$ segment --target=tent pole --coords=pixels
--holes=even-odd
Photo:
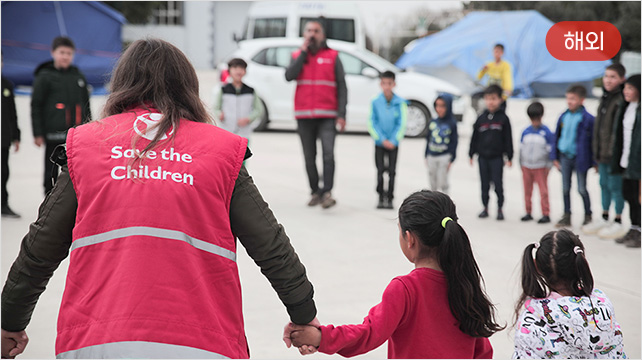
[[[58,22],[59,29],[62,36],[67,36],[67,32],[66,27],[63,16],[61,6],[59,1],[54,1],[55,11],[56,11],[56,15]]]

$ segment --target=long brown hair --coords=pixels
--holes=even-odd
[[[158,130],[153,140],[143,149],[142,154],[153,148],[164,134],[173,128],[172,138],[177,132],[181,118],[197,122],[212,123],[212,120],[199,96],[199,84],[197,75],[189,60],[178,48],[166,41],[154,38],[148,38],[132,42],[120,58],[112,74],[111,83],[111,93],[106,102],[103,112],[103,117],[119,114],[139,105],[145,108],[153,107],[164,115],[157,125]]]

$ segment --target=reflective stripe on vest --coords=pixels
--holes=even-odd
[[[74,359],[123,358],[146,359],[177,359],[182,358],[186,359],[190,358],[195,359],[230,359],[223,355],[191,347],[178,345],[139,341],[124,341],[90,346],[58,354],[55,358],[62,359]]]
[[[335,117],[338,115],[338,111],[329,110],[317,109],[314,109],[310,110],[303,110],[295,111],[295,117],[299,118],[300,117],[306,117],[313,118],[318,116],[329,117],[327,116]]]
[[[321,80],[298,80],[296,85],[321,85],[325,86],[336,87],[336,82]]]
[[[141,227],[131,227],[114,230],[77,239],[72,244],[71,251],[81,247],[102,243],[106,241],[118,239],[130,236],[149,236],[166,239],[183,241],[198,249],[227,258],[236,262],[236,253],[216,245],[194,238],[184,233],[179,231],[157,228],[139,226]]]

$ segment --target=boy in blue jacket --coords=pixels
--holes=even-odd
[[[452,112],[452,96],[447,94],[443,94],[438,96],[434,103],[434,108],[438,116],[430,122],[426,137],[427,141],[427,145],[425,151],[426,163],[428,167],[431,190],[448,193],[449,188],[448,173],[452,164],[456,157],[456,152],[458,141],[457,122]]]
[[[380,85],[383,92],[372,101],[370,115],[368,119],[368,130],[375,142],[375,161],[377,169],[377,193],[379,194],[378,209],[384,208],[389,209],[394,208],[392,203],[393,197],[396,164],[399,142],[404,136],[406,127],[407,109],[407,101],[393,93],[393,89],[395,86],[395,74],[390,71],[385,71],[381,76],[381,80]],[[389,181],[387,191],[384,190],[384,181],[383,176],[384,172],[388,172]]]
[[[592,151],[592,139],[594,123],[594,116],[588,113],[583,105],[587,90],[581,85],[573,85],[566,91],[566,99],[568,108],[560,117],[556,126],[555,141],[556,145],[553,149],[554,166],[562,172],[564,208],[564,216],[557,222],[556,227],[571,227],[571,215],[570,194],[572,173],[576,172],[579,193],[583,200],[585,215],[582,226],[591,223],[592,217],[589,194],[586,185],[587,173],[590,168],[596,166]]]

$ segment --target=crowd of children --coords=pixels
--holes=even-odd
[[[567,109],[561,114],[553,131],[543,124],[544,106],[536,100],[525,111],[532,124],[523,130],[520,138],[519,161],[523,177],[525,214],[520,221],[533,221],[532,192],[535,183],[539,189],[542,216],[537,223],[551,222],[547,180],[552,167],[562,172],[564,214],[555,226],[563,229],[550,232],[524,249],[521,276],[522,293],[515,306],[513,358],[625,358],[622,332],[615,318],[614,306],[603,292],[595,287],[583,245],[578,236],[566,228],[571,226],[571,180],[574,172],[584,207],[583,231],[623,243],[628,247],[640,247],[640,74],[625,79],[623,66],[616,64],[607,67],[603,80],[604,90],[596,118],[583,106],[587,93],[583,86],[573,85],[566,92]],[[487,337],[506,328],[495,320],[495,309],[485,292],[481,272],[474,258],[467,234],[458,222],[454,204],[447,194],[449,189],[448,173],[456,155],[458,141],[457,124],[452,114],[452,97],[442,94],[433,103],[437,115],[428,125],[425,155],[431,190],[418,191],[405,199],[399,210],[399,242],[403,255],[416,266],[409,274],[394,278],[384,292],[381,303],[372,308],[361,325],[288,325],[286,343],[295,345],[303,355],[318,351],[350,357],[371,351],[388,341],[388,358],[491,358],[494,353]],[[469,151],[470,166],[476,154],[479,166],[483,209],[478,217],[487,218],[491,183],[497,196],[497,220],[504,220],[503,166],[512,166],[513,148],[511,124],[505,112],[504,90],[493,83],[484,90],[485,111],[474,122]],[[408,102],[394,93],[395,74],[389,71],[380,75],[381,94],[372,101],[368,130],[375,143],[375,162],[377,173],[378,208],[393,208],[395,173],[399,144],[404,136]],[[260,113],[253,91],[241,82],[246,65],[234,59],[229,65],[233,83],[225,85],[217,109],[222,126],[248,137],[251,130],[244,130]],[[594,222],[586,184],[588,172],[592,167],[599,171],[602,196],[602,218]],[[628,231],[621,225],[624,200],[629,203],[632,225]],[[610,203],[615,202],[614,223],[608,223]],[[234,115],[223,109],[236,108]],[[388,189],[383,179],[388,172]]]

